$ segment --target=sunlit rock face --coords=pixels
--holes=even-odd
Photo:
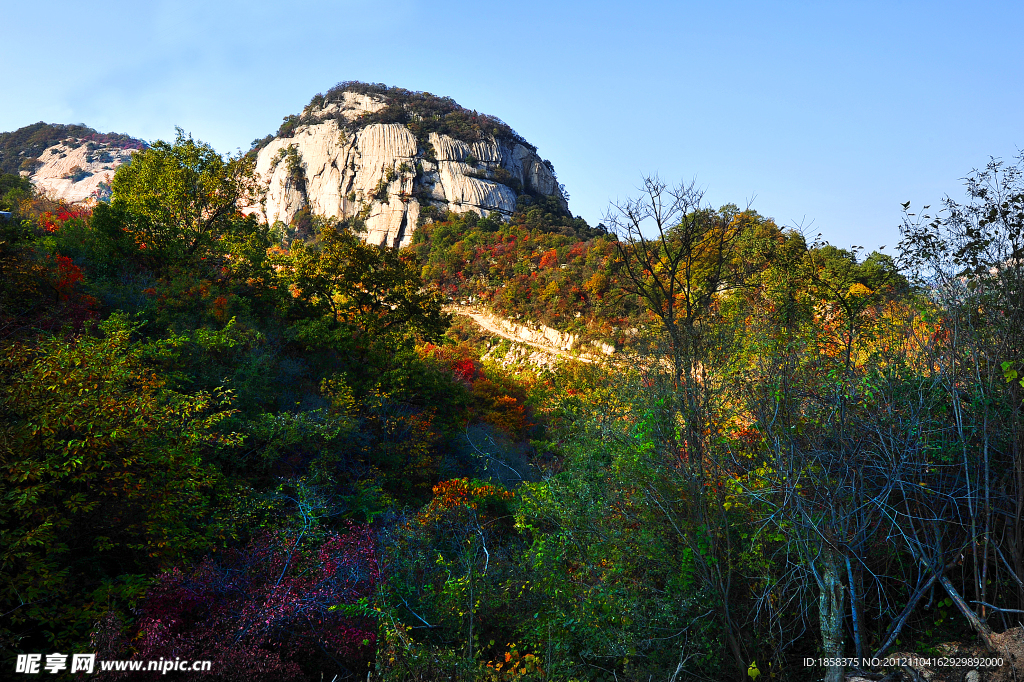
[[[70,139],[47,148],[38,158],[38,165],[33,172],[23,172],[41,193],[68,204],[89,203],[108,198],[110,194],[110,187],[116,168],[130,159],[131,154],[142,144],[127,147],[123,145],[88,142],[77,139]]]
[[[289,223],[303,207],[315,215],[339,218],[361,216],[366,224],[365,239],[372,243],[399,247],[408,244],[422,215],[443,215],[448,211],[511,215],[520,193],[554,196],[564,209],[568,207],[550,164],[540,159],[534,148],[498,120],[466,111],[448,99],[380,86],[366,86],[372,92],[357,92],[335,88],[326,98],[318,97],[257,152],[256,170],[267,191],[262,205],[248,208],[270,223]],[[454,110],[457,133],[449,135],[443,113],[426,114],[424,101]]]

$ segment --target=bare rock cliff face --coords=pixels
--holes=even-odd
[[[529,146],[515,139],[485,134],[470,142],[401,122],[377,122],[372,116],[387,106],[396,107],[385,95],[348,92],[330,93],[330,100],[311,103],[284,136],[279,134],[258,151],[256,169],[268,192],[262,206],[250,208],[271,224],[278,221],[288,224],[303,207],[314,214],[340,218],[359,216],[365,220],[367,242],[398,247],[408,244],[424,209],[465,212],[474,211],[483,216],[491,214],[510,215],[515,209],[518,195],[525,193],[554,196],[565,209],[567,205],[551,168]]]
[[[110,185],[116,168],[129,160],[133,152],[147,147],[146,142],[121,133],[101,133],[82,124],[55,124],[41,121],[9,132],[0,132],[0,173],[18,173],[32,182],[38,191],[56,200],[69,204],[94,202],[110,197]]]
[[[76,141],[65,141],[46,149],[38,159],[40,165],[28,176],[38,190],[52,198],[69,204],[94,202],[109,197],[112,178],[117,167],[129,160],[135,149],[112,145],[95,145],[87,146]]]

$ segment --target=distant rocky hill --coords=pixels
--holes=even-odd
[[[521,196],[547,197],[568,214],[568,203],[550,162],[542,159],[535,148],[500,119],[463,108],[450,98],[377,84],[346,82],[314,97],[301,114],[287,117],[278,132],[255,143],[256,169],[268,189],[263,204],[247,208],[268,222],[289,224],[303,212],[338,218],[358,216],[365,220],[368,242],[407,246],[416,227],[425,220],[446,215],[450,211],[511,216]],[[107,198],[115,169],[147,143],[124,134],[102,133],[84,126],[39,123],[0,135],[0,172],[19,173],[51,197],[71,203]]]
[[[50,124],[41,122],[14,131],[0,134],[0,172],[18,174],[29,178],[37,188],[52,197],[70,203],[108,197],[114,170],[128,159],[133,151],[146,148],[146,143],[127,135],[114,133],[100,133],[83,125]]]
[[[256,143],[257,170],[268,189],[264,205],[250,208],[269,222],[290,223],[301,210],[330,217],[362,216],[367,225],[367,241],[399,246],[408,244],[417,225],[424,219],[452,211],[510,215],[516,208],[518,196],[525,194],[553,196],[565,211],[568,205],[550,163],[541,159],[535,148],[498,119],[463,108],[449,98],[380,85],[346,81],[323,95],[317,95],[300,115],[287,117],[277,134]]]

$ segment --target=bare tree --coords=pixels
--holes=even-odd
[[[695,476],[701,477],[705,457],[712,368],[716,361],[711,352],[722,345],[718,294],[742,284],[742,271],[736,264],[736,242],[741,231],[735,222],[704,204],[704,193],[692,182],[670,187],[655,176],[644,178],[641,196],[613,205],[604,219],[618,238],[616,245],[626,279],[625,288],[645,302],[666,335],[676,398],[673,408],[683,422],[684,432],[679,446],[684,449]]]
[[[722,375],[731,342],[729,329],[720,310],[720,294],[743,283],[742,268],[737,267],[737,243],[742,223],[705,205],[703,192],[693,182],[670,186],[656,177],[645,177],[639,197],[612,204],[605,221],[618,238],[616,243],[626,289],[646,304],[662,337],[664,354],[656,350],[645,362],[652,383],[668,383],[670,394],[660,432],[662,465],[666,486],[652,486],[647,492],[649,501],[664,513],[683,542],[692,548],[702,582],[717,594],[720,605],[718,614],[740,679],[744,679],[750,656],[730,608],[733,577],[728,557],[732,551],[721,491],[706,485],[720,470],[713,442],[722,391]],[[701,542],[711,542],[710,552],[699,550]],[[667,382],[660,381],[667,367]]]
[[[1024,486],[1024,427],[1020,402],[1024,394],[1019,379],[1024,354],[1024,153],[1012,165],[993,158],[984,169],[973,171],[966,179],[968,200],[964,204],[947,197],[938,213],[912,212],[906,203],[901,247],[908,266],[935,306],[940,331],[930,348],[931,362],[952,416],[948,438],[958,452],[959,468],[955,497],[961,503],[970,571],[968,586],[978,606],[972,609],[960,595],[949,595],[987,643],[991,632],[984,620],[997,613],[1002,619],[1009,594],[996,592],[1006,583],[1016,586],[1016,609],[1024,608]],[[990,606],[1001,599],[1005,607]],[[946,581],[942,584],[949,592],[953,586]]]

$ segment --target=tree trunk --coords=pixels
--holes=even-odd
[[[861,620],[858,605],[858,585],[856,581],[849,557],[845,558],[848,578],[850,584],[851,610],[851,616],[853,629],[855,656],[859,659],[863,657],[862,649]]]
[[[972,626],[983,641],[987,649],[993,653],[1000,653],[992,640],[993,632],[989,626],[979,618],[975,612],[971,609],[959,594],[947,577],[939,577],[939,582],[945,589],[951,599]]]
[[[874,654],[872,658],[881,658],[892,644],[909,616],[920,599],[938,578],[940,576],[936,573],[931,575],[912,595],[909,599],[903,611],[900,615],[891,625],[884,638],[883,642]]]
[[[835,552],[831,549],[826,549],[823,556],[825,563],[822,570],[819,603],[820,628],[822,639],[822,656],[826,658],[840,658],[844,655],[843,626],[845,614],[844,605],[844,585],[842,581],[840,567]],[[831,665],[826,667],[825,682],[844,682],[844,665]]]

